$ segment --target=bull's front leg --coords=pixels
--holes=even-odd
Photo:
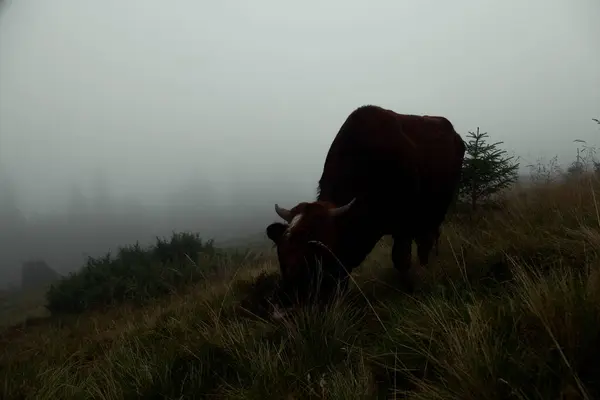
[[[400,272],[401,285],[403,286],[406,291],[411,292],[414,290],[414,285],[413,280],[409,273],[411,266],[411,253],[412,239],[409,235],[393,235],[392,260],[395,269]]]

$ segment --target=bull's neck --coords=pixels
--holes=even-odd
[[[369,221],[362,212],[360,204],[355,204],[345,213],[335,218],[335,222],[336,240],[331,249],[346,268],[351,269],[355,268],[365,259],[379,239],[378,232],[372,232],[368,225]],[[345,205],[349,202],[333,202],[328,200],[337,207]],[[320,201],[329,201],[325,199]]]
[[[349,203],[353,198],[352,196],[344,196],[334,195],[332,190],[325,188],[320,188],[319,192],[316,199],[317,201],[326,202],[331,204],[335,207],[340,207],[345,205]]]

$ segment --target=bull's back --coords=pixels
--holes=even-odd
[[[464,154],[464,143],[447,118],[435,116],[421,116],[400,114],[375,106],[364,106],[357,109],[350,114],[340,129],[329,150],[319,185],[322,194],[329,200],[339,203],[344,203],[354,196],[361,195],[379,202],[379,206],[397,206],[408,208],[419,206],[432,208],[437,206],[445,211],[447,207],[445,199],[454,191],[457,184]],[[399,191],[403,195],[398,198]]]
[[[423,180],[429,183],[434,190],[436,187],[455,186],[457,175],[461,171],[465,149],[465,144],[448,119],[441,117],[424,116],[419,120],[412,116],[402,116],[402,123],[408,135],[416,144],[411,162],[419,166],[419,174]],[[406,157],[406,152],[399,147],[397,152]]]
[[[349,178],[358,178],[367,171],[370,177],[375,180],[382,175],[414,174],[421,175],[423,179],[434,180],[444,179],[446,175],[450,175],[461,164],[464,151],[464,144],[448,119],[436,116],[423,116],[399,114],[376,106],[364,106],[357,109],[350,114],[340,129],[331,146],[326,158],[323,177],[350,174]]]

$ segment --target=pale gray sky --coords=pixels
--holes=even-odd
[[[209,172],[214,182],[245,179],[264,185],[289,178],[289,185],[304,185],[312,199],[328,147],[347,115],[360,104],[376,104],[403,113],[442,115],[450,119],[462,136],[479,126],[495,140],[505,140],[507,148],[529,159],[557,154],[569,162],[575,137],[600,145],[600,131],[591,119],[600,115],[600,0],[545,0],[367,1],[287,2],[268,0],[257,2],[223,0],[219,2],[134,0],[13,0],[0,17],[0,163],[11,171],[35,208],[64,200],[69,182],[89,180],[98,167],[106,173],[114,190],[150,199],[174,187],[192,174]],[[268,208],[280,199],[265,198]]]

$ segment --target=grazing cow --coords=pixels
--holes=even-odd
[[[466,145],[445,117],[403,115],[374,105],[367,105],[358,108],[349,115],[336,136],[327,155],[317,191],[317,201],[300,203],[289,210],[275,205],[275,211],[286,223],[271,223],[266,230],[267,236],[276,244],[284,291],[293,290],[299,301],[308,294],[309,285],[317,272],[321,275],[321,294],[326,294],[339,283],[344,290],[347,286],[349,273],[363,261],[383,235],[393,235],[392,260],[395,268],[402,273],[406,289],[412,290],[412,283],[407,275],[411,262],[411,243],[415,239],[420,265],[427,266],[430,251],[439,238],[439,230],[447,211],[457,192]]]

